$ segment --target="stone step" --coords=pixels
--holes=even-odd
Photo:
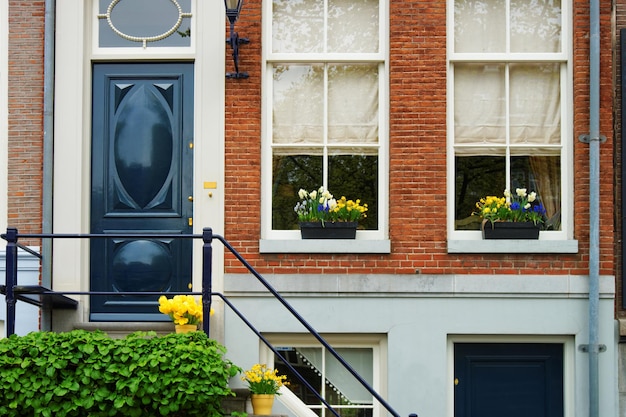
[[[74,324],[74,328],[91,331],[100,330],[106,333],[113,338],[122,338],[131,333],[138,331],[154,331],[158,334],[163,335],[175,332],[174,325],[172,322],[79,322]]]

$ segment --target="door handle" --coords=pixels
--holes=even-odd
[[[193,196],[189,195],[187,199],[189,200],[187,201],[193,202]]]

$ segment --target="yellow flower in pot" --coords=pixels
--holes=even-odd
[[[252,394],[251,398],[252,400],[253,411],[255,415],[270,415],[275,395],[280,395],[279,390],[283,385],[288,385],[285,375],[278,375],[278,370],[269,368],[264,364],[255,364],[252,368],[244,372],[241,379],[248,384],[249,389]]]
[[[168,298],[162,295],[159,299],[159,311],[164,314],[169,315],[176,326],[177,333],[182,333],[197,330],[199,324],[202,322],[203,314],[202,301],[191,295],[176,295],[172,298]],[[209,314],[213,315],[213,309]]]

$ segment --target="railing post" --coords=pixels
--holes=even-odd
[[[203,263],[202,270],[202,292],[203,314],[203,325],[202,323],[203,330],[208,337],[210,334],[210,318],[211,304],[212,282],[212,245],[213,235],[212,228],[203,228],[202,238],[203,240],[202,258]]]
[[[6,292],[5,296],[7,312],[6,338],[15,333],[16,300],[14,294],[14,287],[17,283],[17,234],[18,232],[16,228],[7,228],[7,232],[5,238],[7,240],[6,253]]]

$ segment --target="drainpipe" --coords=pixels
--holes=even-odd
[[[43,140],[42,221],[42,233],[52,233],[53,160],[54,130],[54,62],[55,54],[54,50],[55,40],[55,11],[56,7],[55,0],[45,0],[44,33],[44,75],[43,98]],[[42,239],[42,273],[41,278],[43,287],[52,288],[51,270],[52,266],[52,241],[48,239]],[[51,314],[42,308],[41,330],[51,330]]]
[[[599,129],[599,90],[600,86],[599,75],[600,59],[599,0],[590,0],[590,77],[589,142],[590,196],[590,230],[589,277],[589,343],[588,347],[589,357],[589,417],[599,417],[599,369],[598,365],[600,348],[599,341],[599,245],[599,227],[600,197],[599,192],[600,186],[599,177],[599,148],[601,139]]]

